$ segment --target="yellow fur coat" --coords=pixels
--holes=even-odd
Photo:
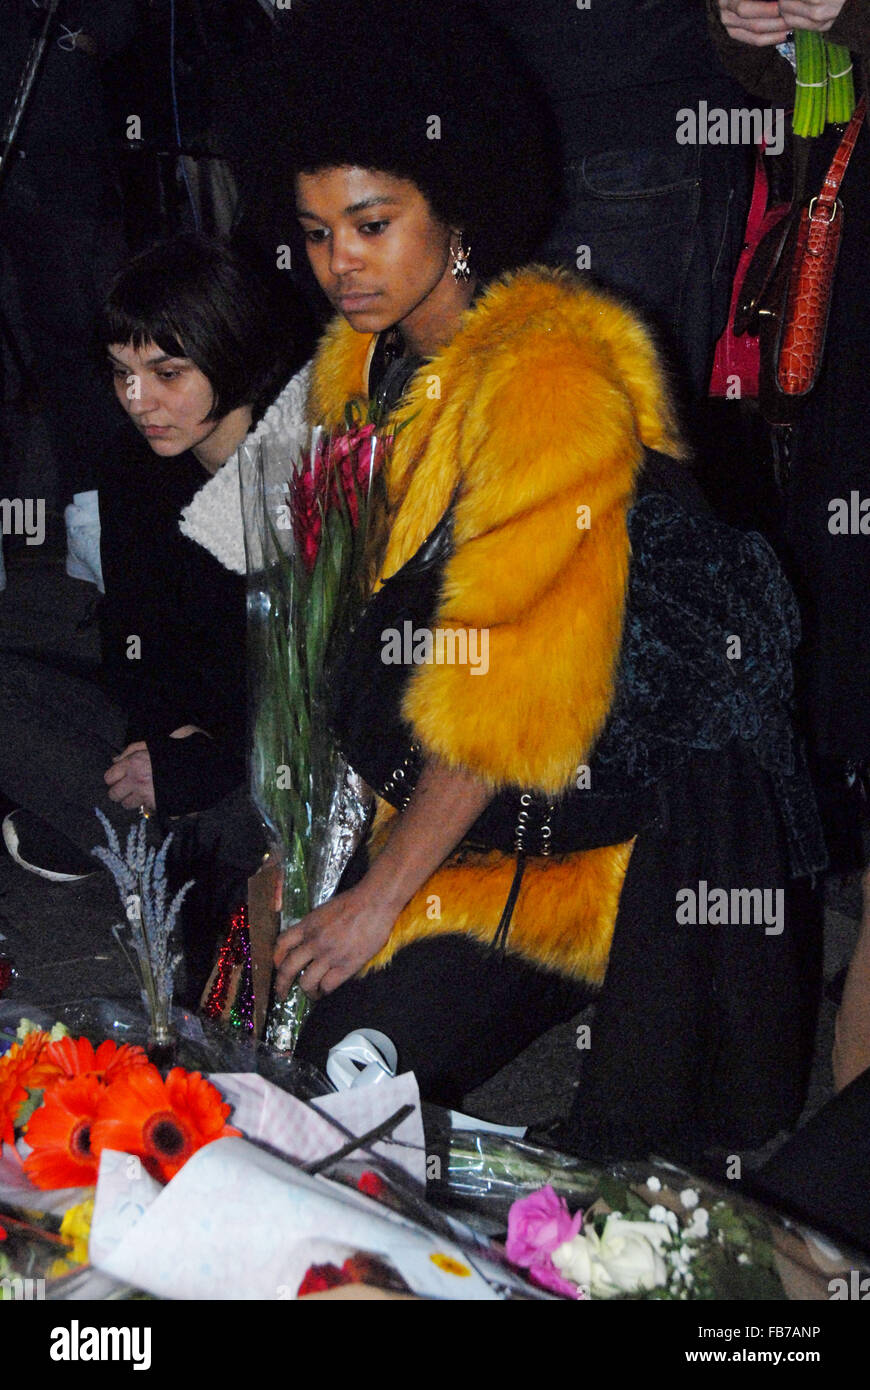
[[[659,362],[646,331],[622,305],[563,273],[533,267],[496,282],[469,309],[451,343],[419,368],[394,418],[408,421],[396,440],[387,481],[391,525],[381,579],[391,576],[417,551],[455,497],[453,552],[446,565],[436,627],[489,631],[489,663],[486,675],[473,675],[469,664],[427,664],[413,669],[402,710],[424,752],[475,774],[496,791],[512,785],[556,797],[574,784],[579,765],[587,763],[613,700],[629,565],[626,519],[644,446],[678,457],[683,455]],[[618,903],[632,842],[529,862],[512,917],[507,949],[530,961],[597,985],[604,977]],[[465,852],[443,863],[401,912],[388,943],[368,968],[383,966],[397,949],[425,935],[461,932],[491,942],[509,892],[516,864],[508,854]],[[348,399],[367,395],[366,372],[372,340],[338,319],[329,327],[315,357],[310,403],[311,418],[338,425]],[[382,847],[396,812],[381,802],[369,849]]]

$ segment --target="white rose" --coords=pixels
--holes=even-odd
[[[670,1233],[666,1226],[650,1222],[632,1222],[611,1214],[607,1219],[600,1239],[591,1227],[585,1235],[579,1236],[557,1248],[552,1257],[554,1264],[565,1277],[589,1289],[593,1297],[608,1298],[620,1293],[651,1289],[667,1283],[667,1266],[660,1249],[670,1244]]]
[[[667,1266],[662,1254],[662,1248],[670,1245],[670,1233],[666,1226],[658,1223],[627,1221],[609,1216],[600,1240],[599,1260],[612,1291],[630,1292],[651,1289],[667,1283]],[[594,1271],[591,1292],[596,1293]]]
[[[599,1244],[598,1238],[590,1224],[588,1235],[578,1234],[558,1247],[551,1256],[554,1265],[563,1276],[585,1289],[590,1289],[592,1278],[592,1266]]]

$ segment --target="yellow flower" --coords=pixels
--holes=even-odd
[[[56,1261],[50,1272],[51,1277],[58,1277],[54,1266],[61,1266],[60,1273],[66,1273],[68,1267],[86,1264],[88,1260],[88,1245],[94,1208],[94,1199],[90,1198],[68,1209],[61,1222],[61,1235],[68,1240],[73,1241],[73,1247],[62,1260]]]
[[[430,1259],[441,1271],[460,1277],[470,1277],[471,1269],[466,1265],[452,1257],[440,1252],[430,1254]]]

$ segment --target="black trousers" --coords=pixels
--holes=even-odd
[[[104,773],[125,746],[127,715],[100,687],[97,670],[78,673],[62,662],[5,650],[0,655],[0,788],[8,799],[34,813],[86,854],[106,839],[94,811],[99,806],[124,842],[128,828],[136,822],[139,812],[128,811],[109,799]]]
[[[680,890],[704,880],[712,887],[777,889],[787,881],[782,826],[770,780],[758,767],[751,751],[736,739],[725,751],[697,753],[670,776],[658,817],[638,834],[622,892],[605,983],[598,995],[590,1049],[584,1050],[563,1146],[588,1157],[625,1158],[655,1153],[689,1160],[713,1145],[755,1148],[795,1122],[802,1106],[810,1057],[820,974],[820,923],[782,888],[783,917],[778,931],[752,922],[721,925],[679,921],[676,914]],[[552,1026],[569,1019],[595,996],[590,988],[488,950],[461,935],[444,935],[404,947],[386,968],[345,984],[316,1006],[300,1037],[299,1055],[323,1068],[329,1049],[356,1028],[373,1027],[387,1034],[398,1048],[400,1068],[415,1070],[424,1099],[452,1107]]]
[[[127,712],[102,689],[97,671],[82,674],[35,657],[4,650],[0,655],[0,791],[13,803],[32,812],[87,855],[106,838],[94,810],[99,807],[114,827],[123,846],[129,829],[138,819],[138,811],[128,811],[109,799],[103,774],[126,743]],[[262,823],[242,785],[202,813],[168,819],[154,816],[149,819],[148,840],[158,846],[170,831],[174,837],[168,856],[168,878],[172,892],[189,879],[194,882],[181,916],[186,984],[179,997],[187,1007],[195,1006],[211,970],[218,942],[223,939],[232,914],[247,897],[247,880],[260,864],[266,844]]]
[[[329,1049],[355,1029],[366,1027],[381,1030],[397,1045],[399,1071],[414,1070],[424,1099],[447,1107],[459,1107],[465,1095],[487,1080],[548,1029],[573,1017],[591,998],[591,989],[531,966],[516,958],[489,950],[473,940],[456,934],[414,943],[399,952],[387,967],[351,981],[316,1004],[301,1034],[296,1055],[324,1069]]]

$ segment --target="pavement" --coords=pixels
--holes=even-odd
[[[121,915],[116,889],[106,873],[73,885],[50,884],[19,868],[0,847],[0,948],[14,959],[18,973],[3,998],[25,1006],[104,997],[130,1002],[137,999],[136,985],[110,931]],[[0,594],[0,653],[10,645],[33,654],[42,652],[72,657],[83,666],[98,661],[98,644],[94,613],[97,590],[64,574],[62,519],[51,514],[47,540],[41,547],[27,547],[20,538],[5,538],[8,579],[6,591]],[[467,1112],[504,1124],[542,1124],[568,1112],[577,1068],[577,1025],[591,1016],[590,1011],[548,1033],[464,1101]],[[861,904],[858,877],[831,881],[827,887],[825,977],[830,983],[848,962],[856,939]],[[821,1008],[815,1063],[805,1117],[813,1113],[832,1093],[830,1062],[835,1005],[827,998]]]

